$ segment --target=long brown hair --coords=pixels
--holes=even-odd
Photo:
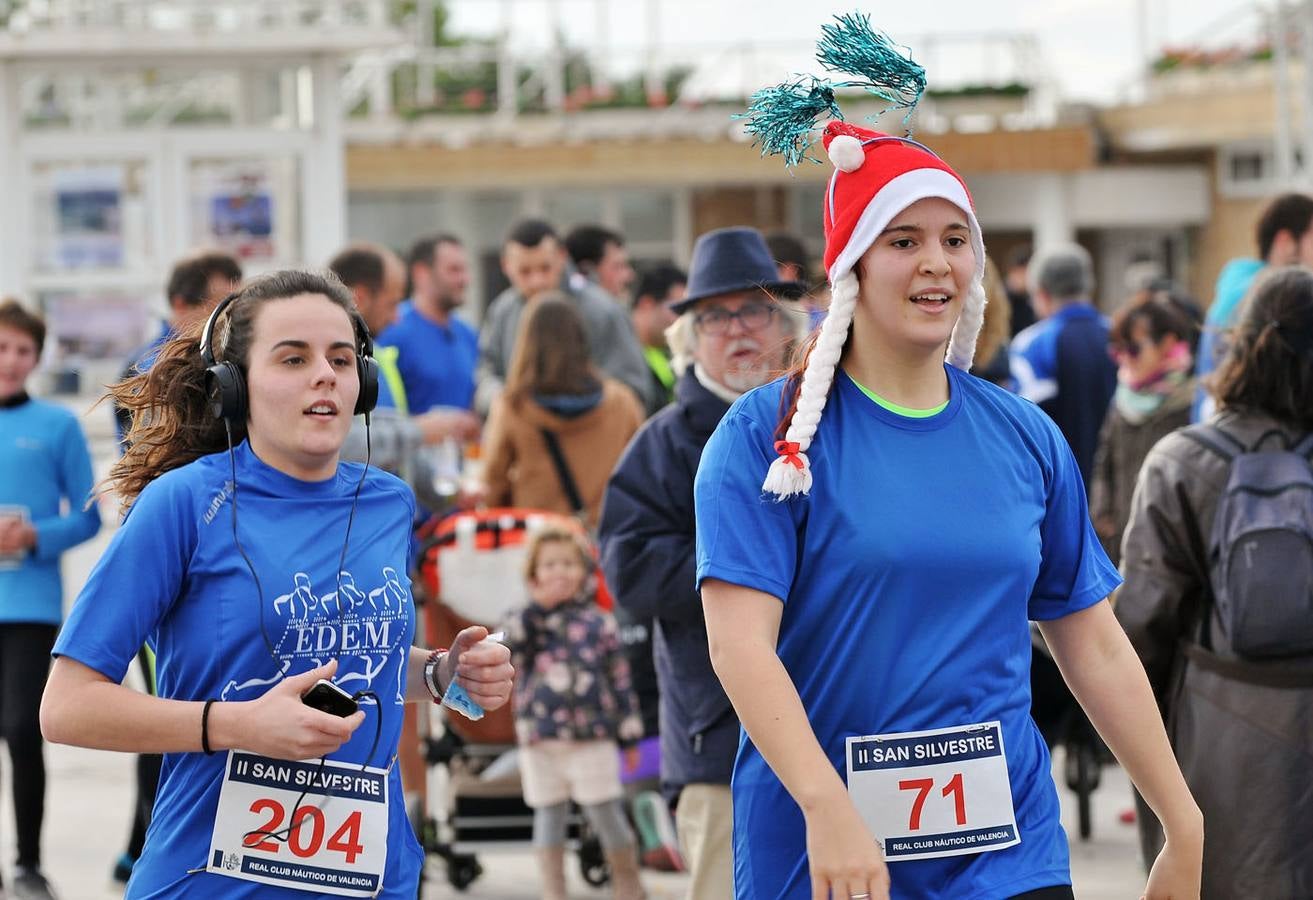
[[[165,344],[148,371],[127,378],[109,387],[107,396],[131,415],[132,425],[126,437],[127,451],[113,466],[102,487],[116,491],[126,509],[149,482],[168,471],[228,447],[229,435],[224,421],[213,414],[200,342],[205,323],[198,320]],[[320,294],[353,316],[357,315],[350,291],[332,274],[300,270],[280,270],[255,278],[239,291],[215,328],[213,349],[216,360],[234,362],[246,377],[255,321],[264,303],[307,294]],[[231,423],[231,439],[235,444],[246,437],[245,421]]]
[[[1209,383],[1220,407],[1257,410],[1305,431],[1313,431],[1313,271],[1300,265],[1271,271],[1260,278],[1242,309],[1239,321],[1231,333],[1228,352]]]
[[[601,378],[592,364],[583,321],[571,302],[558,292],[549,292],[530,302],[521,319],[507,377],[506,388],[507,399],[512,401],[529,397],[533,394],[583,395],[597,390]]]
[[[990,257],[985,258],[984,286],[987,302],[985,308],[983,323],[978,337],[975,358],[981,366],[988,365],[1008,340],[1010,332],[1011,310],[1004,283],[996,266]]]

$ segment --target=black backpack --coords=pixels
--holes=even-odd
[[[1230,649],[1240,658],[1257,661],[1313,655],[1313,460],[1313,433],[1284,449],[1260,449],[1274,431],[1264,435],[1250,448],[1217,427],[1207,424],[1186,428],[1180,433],[1230,462],[1230,476],[1219,500],[1207,550],[1211,598]]]

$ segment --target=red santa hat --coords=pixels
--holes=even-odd
[[[893,219],[910,205],[925,198],[943,198],[960,208],[967,219],[975,261],[970,288],[948,344],[946,361],[966,371],[971,365],[986,303],[983,285],[985,254],[981,231],[966,184],[945,162],[920,143],[832,120],[826,127],[822,141],[835,168],[825,196],[823,216],[826,245],[824,259],[831,288],[831,304],[803,374],[797,404],[783,439],[776,443],[777,458],[772,464],[762,489],[780,499],[810,491],[812,478],[806,453],[815,435],[856,308],[859,290],[853,267]]]

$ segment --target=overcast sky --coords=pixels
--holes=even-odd
[[[683,50],[675,55],[687,56],[695,45],[702,47],[702,57],[722,60],[714,68],[735,71],[737,80],[774,80],[796,70],[815,71],[808,57],[821,25],[836,13],[860,9],[871,14],[872,23],[912,49],[914,58],[927,67],[930,85],[1010,80],[1018,63],[1037,65],[1068,99],[1112,100],[1135,76],[1143,35],[1151,48],[1188,43],[1209,46],[1253,42],[1259,33],[1260,11],[1276,4],[1221,0],[923,0],[919,2],[826,3],[815,0],[447,0],[455,33],[490,35],[500,29],[510,8],[513,39],[520,47],[544,44],[554,10],[572,46],[596,47],[604,21],[613,55],[637,61],[649,33],[655,30],[662,45]],[[965,35],[1032,35],[1039,52],[1033,61],[1011,51],[1003,41],[960,40]],[[745,73],[742,55],[712,51],[730,44],[756,45],[755,65]],[[599,3],[606,3],[605,15],[599,15]]]

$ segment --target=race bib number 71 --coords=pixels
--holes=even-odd
[[[882,842],[887,861],[933,858],[997,850],[1019,843],[1000,722],[996,721],[952,728],[847,738],[846,748],[849,796],[875,837]]]
[[[253,754],[232,751],[229,755],[216,816],[207,871],[244,880],[346,896],[367,897],[375,895],[381,883],[386,863],[388,823],[386,770],[331,761],[297,762],[271,759]]]

